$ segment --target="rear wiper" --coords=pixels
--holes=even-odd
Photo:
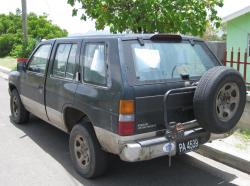
[[[184,80],[190,80],[190,75],[187,73],[181,73],[180,75],[183,81]]]
[[[189,39],[190,44],[193,46],[195,45],[195,43],[193,39]]]
[[[139,37],[137,37],[137,39],[140,45],[143,46],[144,46],[144,42],[143,38]]]

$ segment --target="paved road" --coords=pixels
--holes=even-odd
[[[9,96],[7,92],[7,82],[0,77],[0,186],[34,186],[39,185],[43,186],[47,185],[58,186],[71,186],[80,185],[91,186],[120,185],[118,186],[140,185],[144,186],[151,185],[200,185],[250,185],[250,176],[246,174],[214,161],[203,157],[195,153],[192,153],[174,158],[172,167],[168,169],[168,161],[166,157],[157,159],[151,161],[135,163],[128,163],[120,161],[118,158],[112,158],[108,172],[105,176],[94,180],[87,180],[80,177],[74,170],[70,161],[68,146],[68,135],[51,126],[40,120],[33,117],[28,125],[20,126],[12,124],[9,119],[10,112],[9,109]]]

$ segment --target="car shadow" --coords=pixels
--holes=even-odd
[[[95,179],[89,180],[82,178],[74,169],[71,163],[68,145],[69,135],[41,120],[35,117],[31,117],[30,123],[26,125],[13,125],[25,133],[25,135],[19,138],[24,138],[27,136],[30,138],[45,151],[63,166],[67,171],[70,174],[85,186],[96,185],[94,186],[117,185],[121,186],[136,185],[141,185],[145,186],[150,185],[213,185],[235,185],[231,183],[229,183],[237,177],[235,175],[224,172],[187,155],[177,156],[179,157],[173,157],[173,162],[171,168],[168,167],[168,158],[166,157],[159,158],[152,160],[143,162],[131,163],[121,161],[118,157],[111,157],[111,162],[107,173],[103,176]]]

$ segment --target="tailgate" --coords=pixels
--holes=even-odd
[[[149,132],[159,130],[166,129],[164,118],[164,107],[166,106],[165,110],[167,110],[166,114],[168,123],[173,122],[185,122],[190,121],[194,119],[193,108],[193,93],[195,92],[190,92],[186,93],[186,91],[172,91],[174,90],[183,87],[183,84],[177,84],[176,82],[176,86],[171,89],[167,88],[172,86],[165,86],[159,87],[159,85],[154,85],[151,91],[149,91],[150,87],[145,88],[142,92],[142,88],[135,90],[136,96],[135,100],[136,106],[136,115],[135,119],[136,123],[136,132],[138,133]],[[166,100],[164,105],[164,95],[168,92],[167,100]],[[148,92],[148,95],[142,96],[143,92]]]

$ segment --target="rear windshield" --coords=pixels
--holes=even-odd
[[[208,51],[204,49],[204,46],[202,46],[201,42],[196,42],[193,46],[189,41],[177,42],[145,42],[144,45],[140,45],[137,41],[133,42],[130,42],[127,47],[131,56],[134,70],[137,81],[155,81],[175,79],[181,78],[181,74],[189,74],[190,78],[194,77],[201,76],[209,69],[215,66],[216,64],[215,60]]]

